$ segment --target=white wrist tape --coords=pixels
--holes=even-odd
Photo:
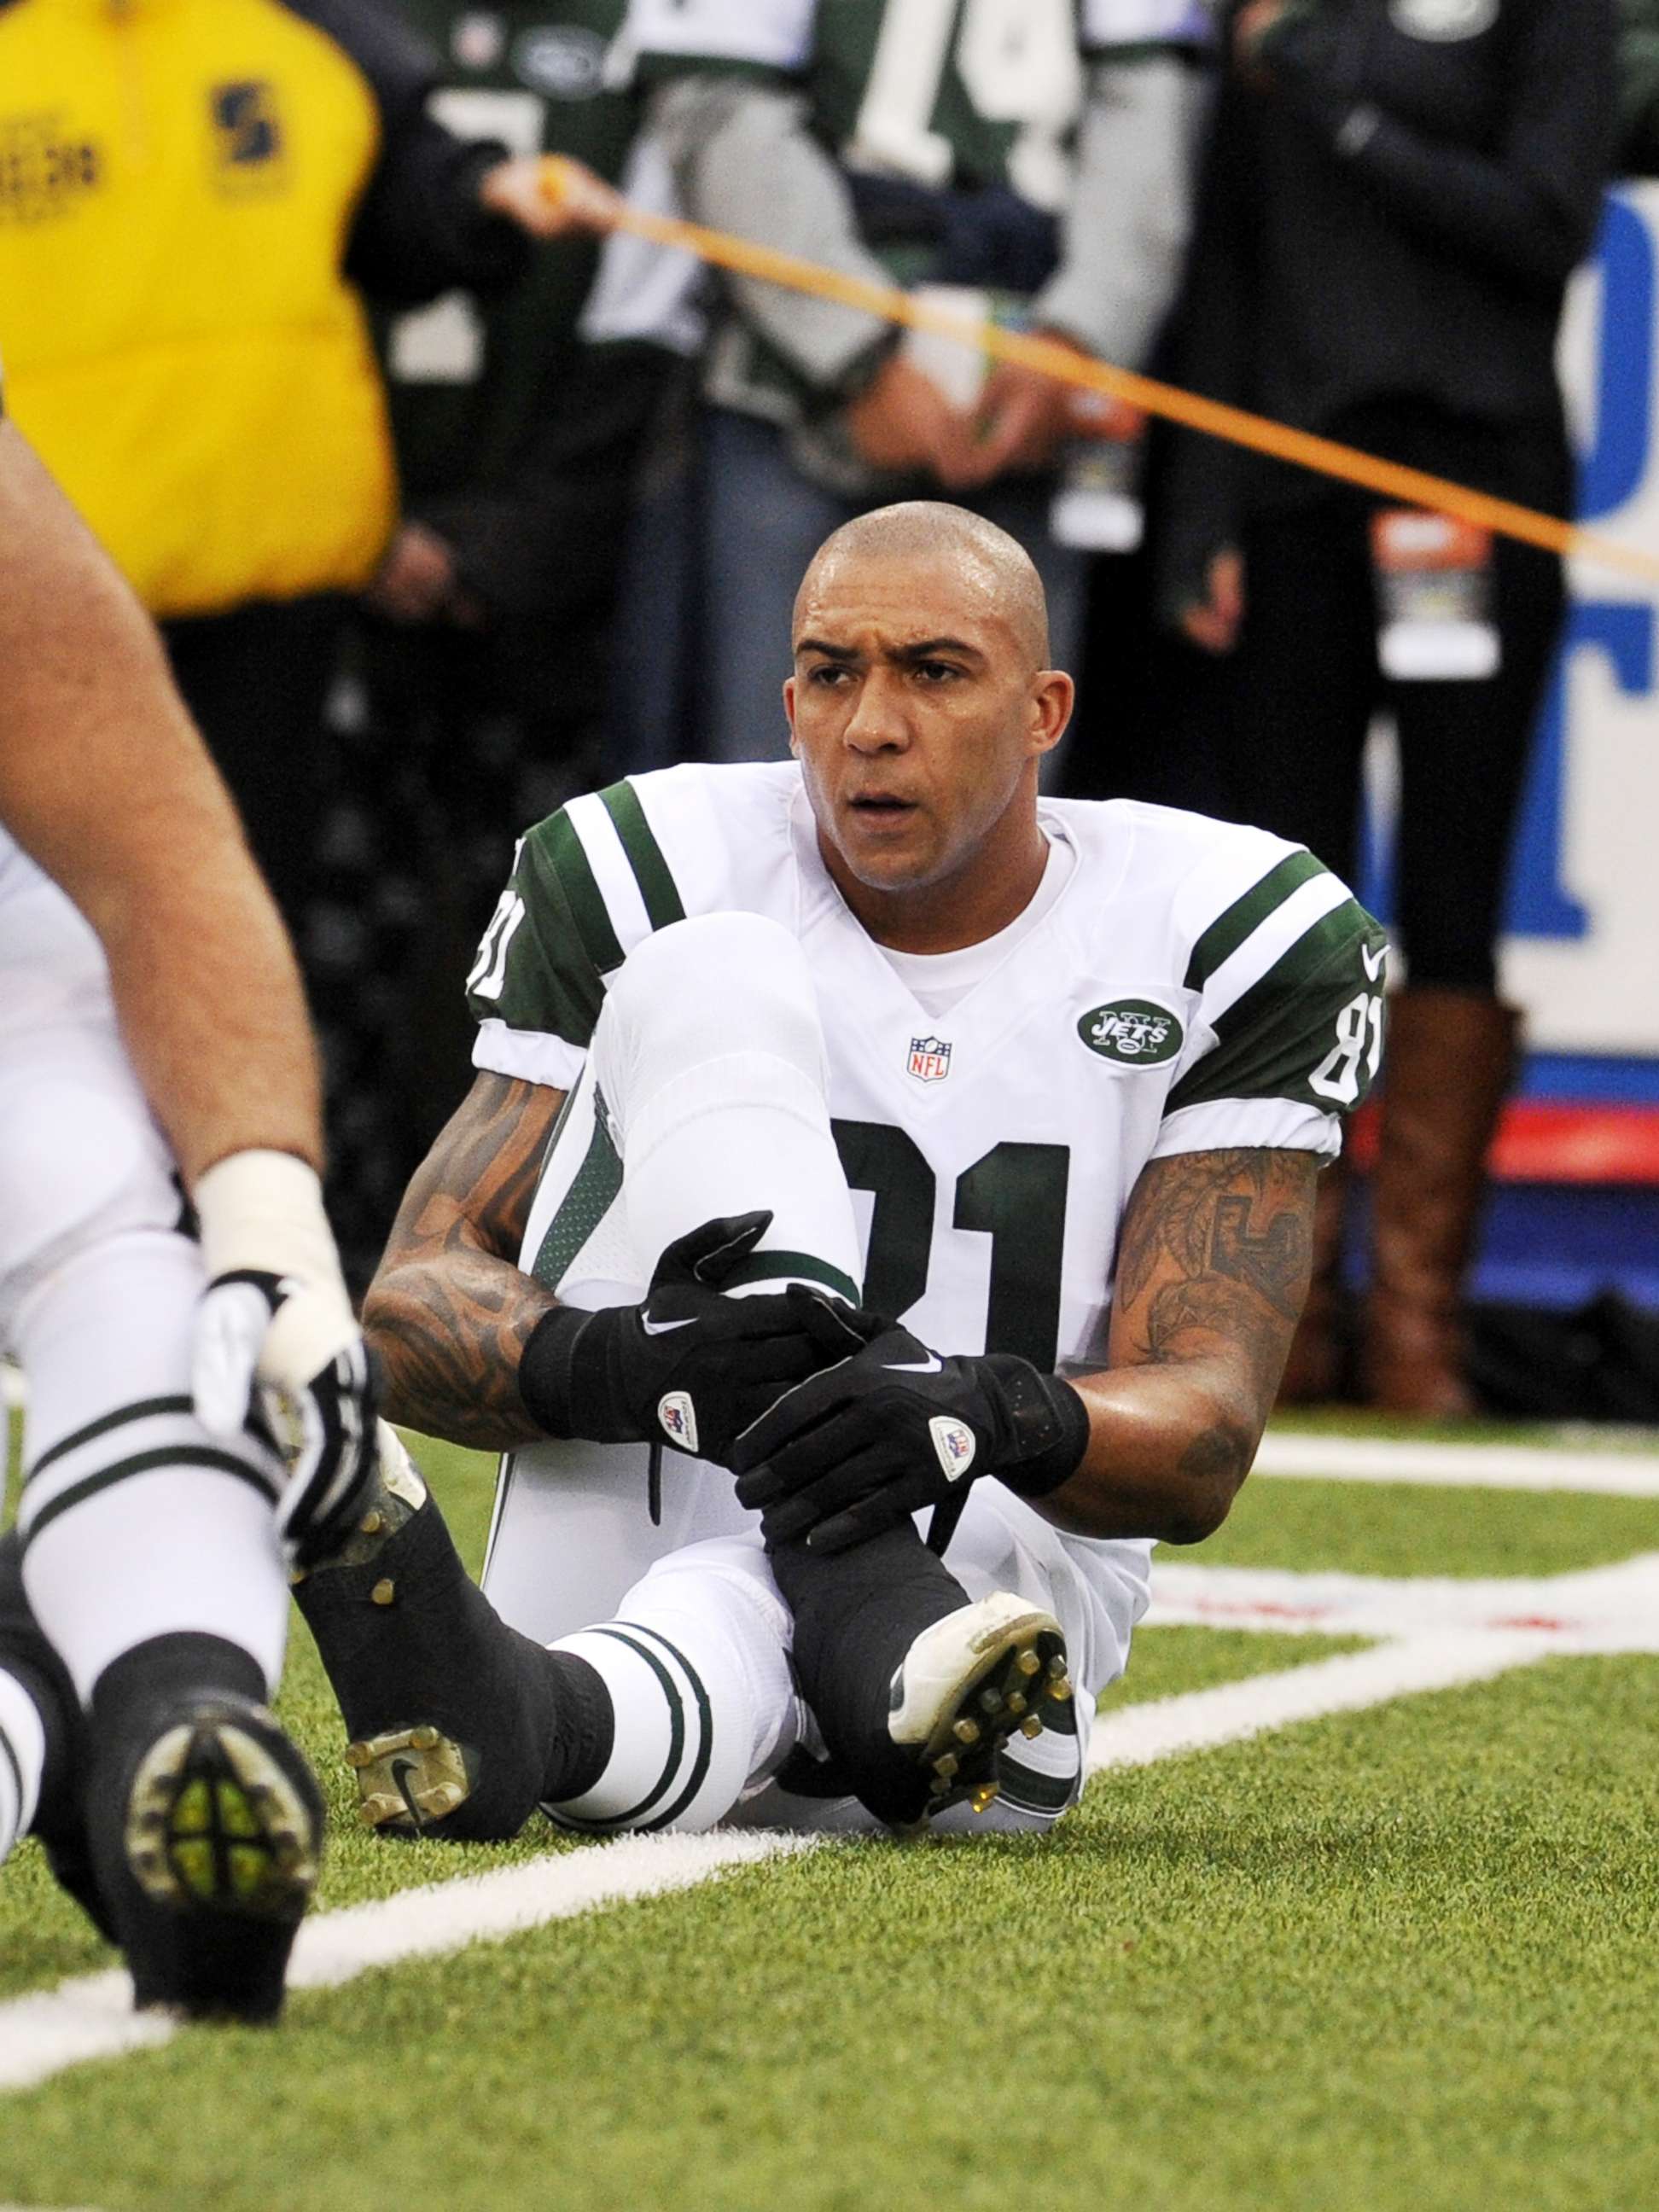
[[[273,1273],[319,1287],[343,1286],[334,1239],[324,1211],[319,1178],[313,1167],[293,1155],[270,1150],[250,1150],[229,1155],[208,1170],[198,1181],[193,1194],[209,1279],[241,1270]]]

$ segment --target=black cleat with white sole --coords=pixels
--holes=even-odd
[[[202,1692],[169,1702],[120,1753],[95,1762],[88,1797],[88,1834],[99,1891],[131,1972],[137,2006],[170,2008],[190,2018],[270,2022],[281,2012],[289,1952],[318,1881],[325,1825],[321,1795],[303,1759],[263,1705],[230,1692]]]
[[[428,1836],[456,1842],[508,1840],[518,1833],[547,1792],[561,1717],[554,1696],[555,1658],[501,1621],[461,1563],[437,1504],[395,1435],[382,1423],[377,1482],[346,1542],[295,1579],[295,1597],[315,1640],[349,1735],[345,1757],[357,1780],[362,1820],[387,1838]]]
[[[999,1795],[1000,1750],[1016,1735],[1035,1737],[1069,1705],[1073,1692],[1063,1633],[1053,1614],[1010,1593],[998,1592],[944,1617],[917,1637],[892,1676],[887,1730],[895,1748],[910,1758],[925,1793],[922,1821],[964,1801],[982,1814]]]

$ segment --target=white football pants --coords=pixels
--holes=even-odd
[[[27,1388],[26,1480],[18,1516],[29,1602],[85,1701],[111,1662],[155,1637],[191,1632],[223,1639],[252,1656],[273,1688],[281,1668],[287,1624],[287,1582],[271,1509],[283,1475],[278,1461],[250,1437],[229,1443],[204,1431],[191,1410],[189,1355],[203,1273],[198,1247],[177,1230],[182,1203],[168,1155],[106,1011],[0,1036],[0,1346],[21,1364]]]
[[[801,1279],[855,1291],[862,1268],[853,1209],[830,1127],[824,1049],[811,979],[798,942],[769,919],[728,914],[673,924],[641,944],[613,982],[532,1210],[524,1264],[572,1304],[590,1309],[641,1299],[663,1246],[712,1217],[769,1206],[775,1218],[752,1263],[759,1284]],[[729,1472],[671,1452],[664,1462],[661,1526],[647,1512],[647,1447],[550,1442],[507,1455],[501,1474],[483,1588],[507,1621],[538,1641],[577,1652],[602,1673],[617,1708],[617,1741],[610,1768],[593,1790],[553,1817],[582,1829],[704,1828],[726,1819],[820,1830],[878,1826],[854,1803],[787,1796],[768,1782],[797,1741],[812,1736],[789,1675],[790,1618],[769,1568],[757,1516],[738,1507]],[[1068,1638],[1081,1735],[1043,1735],[1005,1758],[1004,1798],[980,1820],[957,1808],[942,1826],[1046,1826],[1078,1794],[1095,1694],[1121,1674],[1145,1593],[1125,1579],[1108,1548],[1059,1532],[994,1480],[974,1485],[947,1562],[971,1599],[1007,1589],[1053,1610]]]

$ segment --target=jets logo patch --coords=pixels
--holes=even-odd
[[[953,1417],[940,1414],[929,1420],[929,1432],[942,1469],[947,1480],[954,1481],[962,1478],[970,1468],[976,1453],[976,1443],[972,1430],[963,1422]]]
[[[950,1074],[952,1048],[951,1042],[931,1036],[911,1038],[907,1066],[908,1073],[920,1082],[929,1083],[944,1080]]]
[[[689,1394],[683,1391],[673,1391],[665,1395],[659,1401],[658,1411],[659,1423],[670,1443],[688,1453],[696,1454],[698,1445],[697,1425],[693,1402]]]
[[[1149,1001],[1128,1000],[1097,1006],[1082,1015],[1076,1027],[1084,1044],[1104,1059],[1129,1066],[1145,1066],[1166,1062],[1177,1055],[1185,1039],[1182,1024],[1172,1012]]]

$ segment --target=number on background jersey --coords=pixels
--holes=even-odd
[[[1382,1000],[1375,994],[1362,993],[1344,1007],[1336,1022],[1336,1043],[1310,1081],[1312,1091],[1340,1105],[1352,1105],[1359,1096],[1358,1069],[1369,1040],[1370,1046],[1368,1074],[1374,1079],[1381,1060],[1383,1029]]]
[[[849,159],[856,162],[892,170],[925,184],[943,185],[951,176],[954,153],[948,139],[932,127],[957,22],[955,62],[971,100],[987,121],[1024,125],[1009,158],[1009,174],[1017,190],[1041,206],[1057,208],[1065,198],[1068,173],[1064,141],[1081,104],[1082,75],[1071,0],[888,0]]]
[[[1064,1146],[1009,1142],[996,1146],[959,1177],[954,1194],[953,1227],[987,1234],[992,1238],[985,1349],[1024,1356],[1045,1373],[1054,1371],[1058,1356],[1063,1247],[1071,1152]],[[937,1183],[933,1170],[907,1133],[888,1125],[836,1120],[832,1127],[848,1185],[872,1192],[875,1200],[866,1267],[865,1297],[872,1310],[896,1319],[921,1300],[928,1283]]]

